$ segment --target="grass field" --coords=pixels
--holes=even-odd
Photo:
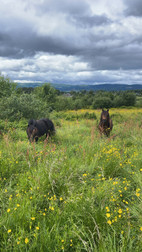
[[[97,251],[102,252],[129,251],[142,251],[142,139],[142,109],[110,109],[110,115],[113,121],[114,125],[110,138],[100,137],[97,126],[99,121],[101,111],[89,110],[71,111],[59,113],[53,113],[51,116],[56,127],[56,136],[47,142],[43,136],[38,143],[29,143],[26,134],[26,126],[27,122],[23,121],[15,123],[1,122],[3,134],[0,137],[0,251],[52,251]]]

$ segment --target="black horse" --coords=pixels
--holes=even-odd
[[[109,113],[109,109],[106,111],[102,109],[101,117],[100,119],[99,126],[99,130],[101,135],[103,134],[107,136],[107,138],[110,134],[111,129],[112,131],[113,125],[111,118],[110,120]]]
[[[47,136],[50,136],[55,133],[55,129],[54,125],[52,121],[46,118],[44,119],[37,120],[31,119],[30,119],[28,123],[27,132],[28,138],[30,141],[31,142],[35,140],[36,142],[38,141],[38,137],[40,137],[44,135],[45,133],[47,138]]]

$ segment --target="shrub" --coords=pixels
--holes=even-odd
[[[113,104],[110,98],[108,97],[99,97],[95,99],[92,106],[93,106],[94,109],[101,108],[108,108],[112,107]]]
[[[5,98],[1,99],[0,104],[0,111],[1,109],[0,119],[8,119],[11,121],[18,120],[22,118],[27,118],[25,119],[33,118],[37,118],[46,116],[47,118],[48,113],[48,109],[45,103],[38,99],[37,99],[35,95],[31,94],[24,94],[21,96],[17,96],[14,94],[12,95],[6,99]]]

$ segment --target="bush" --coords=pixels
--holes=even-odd
[[[0,76],[0,98],[5,97],[7,97],[11,95],[16,89],[16,84],[12,82],[7,78],[5,78],[2,76]]]
[[[1,109],[0,119],[9,119],[10,121],[19,120],[22,118],[27,118],[25,119],[34,118],[47,117],[48,113],[48,109],[46,104],[40,100],[36,98],[36,96],[32,94],[24,94],[21,96],[11,95],[10,97],[1,99],[0,104],[0,111]]]
[[[120,94],[115,97],[113,102],[113,106],[115,107],[130,106],[134,106],[136,102],[136,95],[134,93],[124,92],[123,91],[122,95]]]
[[[98,99],[97,97],[93,103],[93,105],[92,105],[94,109],[101,108],[108,108],[112,107],[113,104],[110,98],[108,97],[98,97]]]

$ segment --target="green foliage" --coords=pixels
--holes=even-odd
[[[95,109],[100,108],[108,108],[112,107],[112,102],[110,98],[108,97],[103,96],[105,97],[101,97],[95,98],[95,99],[93,103],[93,106],[91,106]]]
[[[60,111],[67,110],[71,109],[72,105],[72,102],[70,96],[68,99],[64,96],[58,96],[54,105],[55,105],[56,111]]]
[[[80,119],[92,119],[96,120],[97,118],[95,113],[93,112],[89,112],[85,110],[86,111],[82,111],[82,113],[77,113],[77,110],[76,112],[72,111],[71,113],[71,110],[68,114],[68,112],[61,111],[63,112],[55,112],[55,111],[51,114],[51,118],[52,117],[55,119],[63,119],[67,120],[72,121]]]
[[[134,93],[130,92],[124,92],[122,97],[123,97],[124,102],[124,106],[134,106],[136,102],[136,95]]]
[[[134,93],[130,92],[122,92],[122,93],[121,95],[117,95],[114,99],[113,104],[114,107],[129,106],[135,106],[136,100],[136,95]]]
[[[37,118],[46,117],[54,110],[58,112],[68,110],[75,110],[91,108],[108,108],[126,106],[134,106],[141,107],[141,92],[137,93],[137,98],[135,93],[130,91],[116,92],[96,91],[98,92],[84,90],[76,92],[72,91],[69,93],[64,93],[57,90],[48,83],[45,83],[44,85],[34,88],[17,88],[17,85],[8,79],[1,76],[0,79],[0,111],[1,109],[0,119],[7,119],[13,121],[17,119],[18,120],[22,118],[28,119],[31,118]]]
[[[24,127],[26,120],[24,119],[17,122],[0,121],[1,126],[3,122],[3,132],[0,143],[0,225],[0,251],[81,251],[104,251],[108,252],[121,251],[141,251],[142,243],[141,237],[142,233],[142,163],[141,159],[142,145],[141,141],[142,127],[135,123],[137,119],[142,120],[142,115],[141,110],[114,110],[110,110],[110,115],[113,115],[114,126],[112,134],[110,138],[100,137],[95,120],[89,120],[88,116],[93,115],[93,111],[78,111],[79,117],[72,122],[64,118],[71,113],[71,112],[62,112],[62,118],[58,118],[61,122],[61,126],[56,128],[56,136],[47,142],[42,140],[37,143],[29,144]],[[94,111],[97,119],[100,117],[100,111]],[[77,111],[72,111],[72,114],[76,115]],[[82,115],[88,119],[81,118]],[[56,126],[56,118],[54,122]]]
[[[7,97],[11,95],[16,89],[16,84],[12,82],[7,78],[5,78],[2,76],[0,76],[0,98],[5,97]]]
[[[57,93],[58,93],[56,89],[52,87],[49,83],[47,85],[46,83],[40,87],[36,87],[34,90],[34,94],[41,100],[46,102],[51,109],[51,110],[55,109],[55,105]]]
[[[48,109],[45,103],[40,100],[33,94],[24,94],[20,96],[14,94],[6,98],[5,97],[0,100],[0,111],[1,109],[0,119],[6,119],[6,118],[12,121],[16,120],[20,120],[22,118],[27,118],[25,119],[34,118],[38,118],[48,116]]]

